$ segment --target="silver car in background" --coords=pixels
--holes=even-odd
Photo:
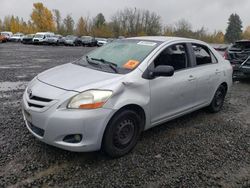
[[[101,149],[113,157],[123,156],[134,148],[142,131],[153,127],[196,110],[206,107],[212,112],[219,112],[222,108],[225,96],[232,84],[232,69],[231,64],[204,42],[190,39],[169,37],[139,37],[118,40],[92,51],[74,62],[59,66],[46,71],[35,77],[29,84],[24,93],[22,105],[24,118],[28,129],[36,138],[48,144],[67,150],[81,152],[95,151]]]

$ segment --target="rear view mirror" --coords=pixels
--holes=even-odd
[[[164,65],[161,65],[157,66],[154,70],[150,72],[150,76],[153,77],[169,77],[173,76],[174,72],[174,68],[171,66]]]

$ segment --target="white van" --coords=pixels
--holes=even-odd
[[[36,33],[33,39],[33,44],[45,44],[47,40],[47,37],[50,37],[55,35],[54,33],[48,32],[39,32],[37,33]]]
[[[0,35],[3,35],[7,38],[8,42],[11,36],[12,38],[13,33],[8,31],[4,31],[0,33]]]

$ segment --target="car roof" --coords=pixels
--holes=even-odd
[[[178,40],[182,40],[196,42],[203,42],[198,40],[187,38],[177,37],[161,36],[143,36],[141,37],[136,37],[126,38],[129,39],[144,40],[148,40],[162,42],[168,42]]]
[[[54,36],[54,33],[48,32],[38,32],[35,34],[39,35],[38,34],[42,35],[49,34],[53,34]]]

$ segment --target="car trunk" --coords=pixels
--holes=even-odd
[[[228,54],[228,60],[233,64],[241,64],[243,63],[249,58],[250,54],[250,41],[239,41],[241,42],[237,42],[229,49]]]

